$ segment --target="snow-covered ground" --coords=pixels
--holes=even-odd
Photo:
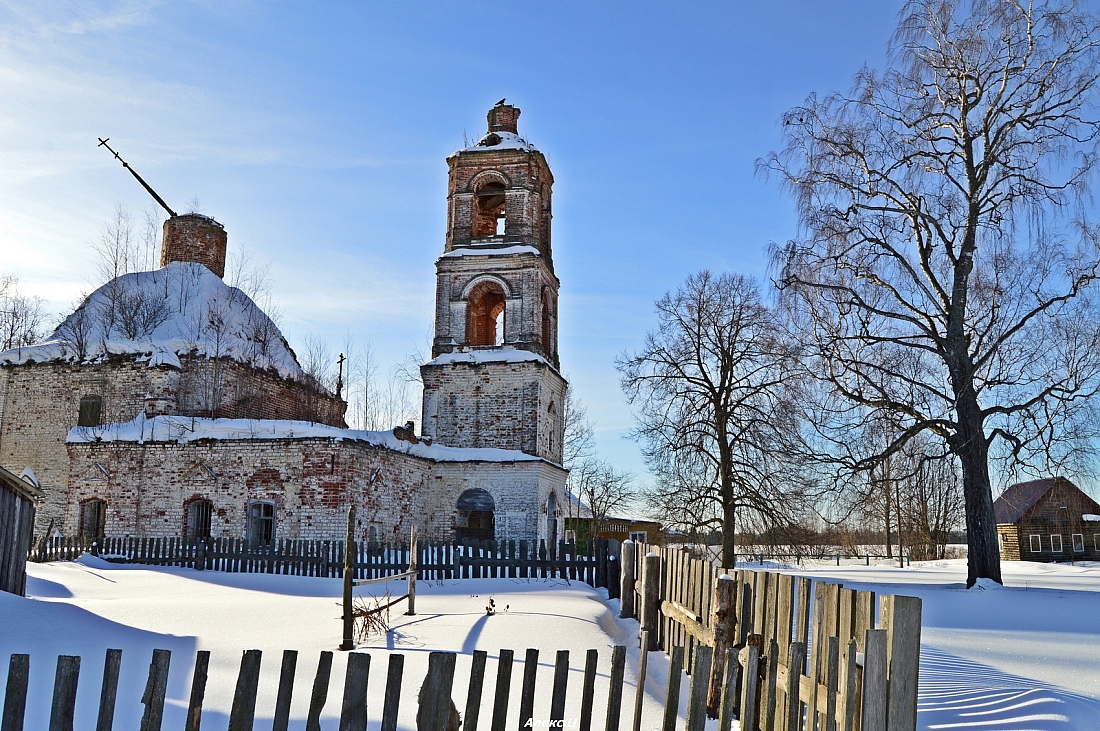
[[[104,649],[123,648],[123,687],[119,699],[116,729],[136,728],[142,706],[139,701],[152,648],[173,650],[165,728],[181,728],[195,650],[212,650],[210,675],[202,727],[225,728],[242,649],[264,650],[256,729],[264,729],[271,716],[282,649],[299,649],[292,728],[302,728],[319,651],[336,648],[340,638],[340,580],[114,565],[86,556],[80,562],[30,565],[26,599],[0,593],[0,660],[17,651],[32,655],[32,699],[28,709],[28,729],[46,728],[56,655],[83,655],[76,729],[93,729]],[[1006,587],[966,591],[964,561],[941,561],[900,569],[886,566],[800,567],[795,573],[837,580],[852,588],[921,596],[923,609],[919,728],[925,729],[1100,729],[1100,564],[1061,566],[1012,562],[1004,564]],[[577,712],[585,650],[595,647],[600,653],[597,699],[604,695],[611,645],[629,646],[623,721],[632,713],[637,663],[636,623],[617,620],[617,605],[583,584],[536,580],[485,579],[418,584],[418,616],[392,615],[392,632],[360,649],[372,655],[370,715],[379,718],[388,652],[406,655],[402,728],[414,728],[415,694],[426,670],[428,651],[440,649],[460,651],[453,698],[463,711],[471,650],[484,648],[489,654],[481,717],[488,721],[499,648],[515,650],[509,727],[517,720],[523,655],[528,646],[541,649],[535,717],[547,718],[555,649],[572,651],[568,716]],[[657,727],[668,663],[661,653],[650,654],[643,728]],[[336,652],[323,728],[336,729],[346,654]],[[492,594],[499,611],[489,618],[483,610]],[[602,727],[603,705],[597,702],[598,727]],[[687,681],[684,677],[680,708],[686,700]]]
[[[885,566],[828,566],[794,571],[804,576],[837,580],[847,587],[887,594],[906,594],[923,598],[918,727],[924,729],[1046,729],[1091,731],[1100,728],[1100,564],[1058,565],[1008,561],[1002,564],[1005,587],[965,590],[966,568],[965,559],[918,563],[907,569]]]
[[[283,649],[299,650],[291,728],[303,728],[320,650],[336,650],[341,638],[340,606],[342,580],[115,565],[86,555],[78,561],[28,565],[27,599],[0,592],[0,678],[4,678],[10,653],[31,654],[31,689],[26,729],[46,729],[57,654],[82,655],[75,729],[94,729],[105,649],[123,648],[122,677],[115,728],[136,729],[143,709],[140,700],[153,648],[170,649],[172,656],[164,728],[183,728],[195,651],[211,650],[210,673],[203,713],[203,729],[225,729],[243,649],[263,650],[256,729],[270,728]],[[508,727],[516,723],[525,649],[540,649],[535,718],[548,718],[556,649],[571,650],[567,715],[578,713],[585,654],[592,647],[600,652],[595,698],[605,698],[611,649],[616,644],[629,645],[623,713],[632,714],[637,662],[637,623],[620,624],[600,593],[583,584],[558,580],[485,579],[418,583],[417,616],[403,617],[404,603],[391,615],[391,633],[359,648],[372,656],[368,708],[374,730],[380,720],[389,652],[405,654],[401,728],[415,729],[416,694],[427,669],[428,652],[438,649],[460,652],[452,698],[464,713],[471,652],[479,648],[489,652],[481,715],[485,729],[490,721],[499,649],[515,650]],[[322,727],[337,728],[347,653],[335,652],[331,684]],[[659,652],[650,655],[651,679],[645,717],[658,719],[668,667]],[[491,595],[499,611],[491,617],[484,610]],[[391,584],[393,594],[405,593],[403,580]],[[605,705],[597,699],[596,710],[601,728]],[[384,593],[377,585],[356,590]]]

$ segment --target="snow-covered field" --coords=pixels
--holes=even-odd
[[[1100,564],[1058,565],[1008,561],[1002,564],[1005,587],[965,590],[966,560],[917,563],[906,569],[884,566],[822,567],[795,572],[814,578],[830,578],[856,589],[921,597],[923,606],[919,698],[919,727],[923,729],[1100,730]]]
[[[47,728],[56,655],[71,654],[83,656],[75,728],[94,730],[104,653],[109,646],[123,649],[122,676],[115,728],[136,730],[143,707],[140,702],[153,648],[172,650],[164,729],[183,728],[195,651],[211,650],[210,671],[202,720],[204,729],[225,729],[243,649],[263,650],[256,729],[270,728],[283,649],[299,650],[291,728],[303,729],[320,650],[337,650],[341,637],[340,606],[342,580],[115,565],[86,555],[78,561],[28,565],[27,599],[0,593],[0,678],[5,678],[9,654],[30,653],[32,694],[27,709],[27,731]],[[360,648],[371,655],[369,713],[375,730],[380,719],[389,652],[405,654],[401,728],[415,729],[416,694],[427,669],[428,652],[438,650],[460,651],[453,696],[460,712],[464,712],[471,651],[482,648],[489,653],[481,715],[485,729],[490,719],[499,649],[514,649],[509,727],[516,723],[525,649],[540,649],[535,718],[548,718],[556,649],[571,650],[567,715],[578,713],[585,652],[594,647],[600,653],[595,697],[605,697],[612,645],[629,643],[630,625],[621,625],[600,594],[584,584],[552,580],[484,579],[418,583],[417,616],[403,617],[404,603],[391,615],[391,633]],[[347,653],[335,652],[330,690],[322,725],[327,730],[337,728]],[[659,717],[663,661],[656,653],[649,658],[654,677],[645,717]],[[625,713],[632,713],[638,649],[631,647],[627,661]],[[484,610],[491,595],[499,611],[491,617]],[[405,593],[403,580],[391,584],[393,594]],[[602,718],[605,706],[598,701],[595,712]]]
[[[292,728],[302,729],[319,651],[336,648],[340,638],[339,580],[113,565],[86,556],[79,562],[29,565],[28,599],[0,594],[0,661],[16,651],[32,654],[32,696],[27,715],[27,730],[46,728],[56,654],[83,655],[76,729],[93,729],[104,649],[117,646],[124,650],[116,729],[136,728],[142,707],[139,701],[153,647],[173,650],[165,728],[182,728],[195,650],[211,649],[211,677],[204,706],[203,729],[225,728],[242,649],[264,650],[256,729],[270,723],[282,649],[299,649]],[[944,560],[903,569],[882,566],[802,567],[795,572],[818,578],[833,578],[855,588],[921,596],[924,602],[919,723],[921,729],[1100,729],[1100,564],[1069,566],[1005,563],[1006,588],[965,591],[965,562]],[[392,632],[360,649],[372,655],[370,715],[379,718],[388,652],[406,655],[402,728],[414,728],[415,694],[426,669],[430,649],[461,651],[453,696],[463,711],[471,650],[484,648],[489,654],[481,717],[488,721],[499,648],[515,649],[509,727],[517,720],[523,653],[529,646],[541,649],[535,717],[547,718],[555,649],[572,651],[568,715],[576,714],[585,650],[595,647],[601,654],[596,698],[603,696],[611,645],[629,646],[623,720],[632,711],[637,664],[636,623],[616,620],[617,605],[583,584],[536,580],[485,579],[418,584],[418,616],[392,615]],[[663,654],[650,654],[643,728],[656,728],[668,670]],[[336,729],[346,653],[336,652],[323,728]],[[492,594],[499,611],[489,618],[483,610]],[[602,728],[603,705],[597,700],[597,714]]]

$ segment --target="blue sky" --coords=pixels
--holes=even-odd
[[[283,3],[219,2],[0,3],[0,272],[19,272],[24,292],[42,295],[52,313],[64,309],[90,281],[90,245],[118,202],[140,212],[149,197],[95,142],[104,135],[177,211],[193,200],[227,227],[230,244],[271,265],[273,287],[292,346],[314,332],[338,344],[347,332],[370,343],[384,366],[423,346],[433,326],[434,262],[444,244],[447,154],[484,132],[486,110],[502,96],[523,109],[519,131],[546,154],[555,175],[554,257],[561,288],[561,365],[595,421],[599,451],[622,468],[645,473],[636,445],[622,438],[633,423],[613,366],[616,355],[637,345],[653,321],[652,302],[702,267],[766,276],[766,246],[794,234],[793,206],[776,184],[754,175],[754,160],[781,145],[778,117],[809,94],[847,88],[860,66],[882,67],[899,2],[533,3]]]

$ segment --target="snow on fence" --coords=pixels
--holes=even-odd
[[[178,537],[150,538],[108,537],[95,540],[68,538],[41,539],[30,553],[30,560],[38,562],[74,560],[86,551],[112,562],[177,566],[205,570],[270,573],[342,578],[344,571],[345,541],[280,539],[262,546],[234,538],[187,539]],[[475,578],[562,578],[608,588],[611,598],[617,597],[619,583],[616,547],[607,540],[589,541],[587,547],[561,542],[548,548],[544,540],[536,543],[523,540],[450,542],[422,540],[417,543],[417,564],[420,580]],[[409,568],[410,551],[408,542],[384,543],[355,541],[355,579],[370,579],[405,573]]]
[[[705,705],[711,718],[737,716],[743,729],[858,731],[915,731],[917,684],[921,623],[921,599],[887,594],[878,598],[876,627],[876,593],[846,589],[841,585],[777,572],[721,569],[685,550],[625,542],[622,548],[621,617],[637,617],[651,650],[661,649],[671,656],[669,696],[678,694],[681,668],[708,679]],[[732,683],[742,692],[729,694],[722,691]]]

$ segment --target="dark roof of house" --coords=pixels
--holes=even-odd
[[[1062,477],[1053,477],[1017,483],[1008,487],[994,503],[994,508],[996,523],[1015,523],[1029,510],[1033,507],[1059,483],[1065,483],[1074,489],[1079,489],[1070,481]]]
[[[0,484],[12,491],[27,501],[35,503],[44,498],[44,493],[28,480],[19,477],[2,467],[0,467]]]

